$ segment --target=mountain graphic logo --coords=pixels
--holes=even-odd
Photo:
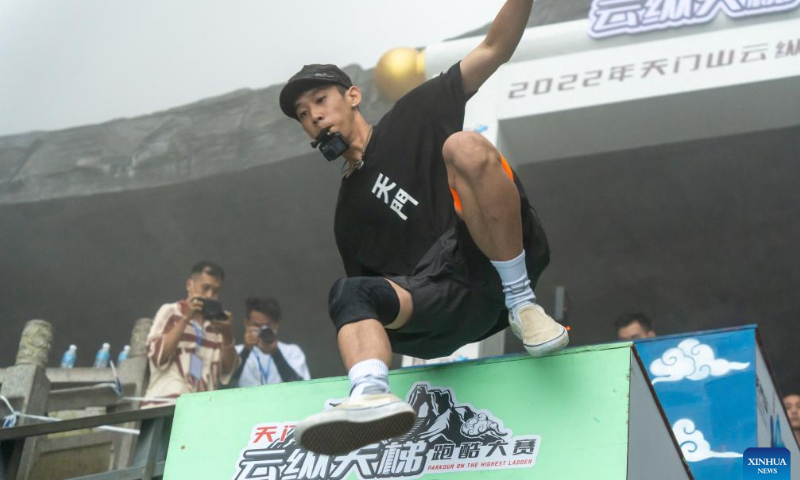
[[[541,443],[541,437],[537,435],[516,435],[490,412],[458,401],[452,388],[434,387],[426,382],[417,382],[409,389],[406,399],[417,413],[417,418],[411,430],[405,435],[367,446],[345,455],[337,456],[319,455],[300,448],[294,438],[294,427],[297,422],[269,423],[255,425],[252,429],[248,445],[240,454],[232,480],[243,480],[268,478],[272,480],[342,480],[354,473],[362,480],[381,479],[416,479],[427,473],[438,472],[442,473],[534,467]],[[325,403],[328,409],[342,400],[330,400]]]

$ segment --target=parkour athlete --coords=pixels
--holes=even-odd
[[[330,292],[329,313],[338,333],[338,345],[352,385],[349,398],[337,407],[309,417],[297,425],[294,436],[304,448],[322,454],[337,455],[408,432],[417,416],[412,407],[390,392],[387,373],[393,352],[427,359],[448,355],[463,345],[484,339],[510,326],[532,356],[541,356],[562,349],[568,344],[568,332],[538,306],[532,289],[550,259],[546,236],[517,176],[496,148],[479,133],[462,131],[466,102],[515,51],[530,16],[533,0],[507,0],[482,43],[446,72],[409,92],[373,126],[359,112],[362,92],[341,69],[332,65],[307,65],[289,80],[279,95],[282,112],[296,120],[329,160],[344,156],[347,169],[341,182],[334,223],[335,236],[347,276],[336,281]]]

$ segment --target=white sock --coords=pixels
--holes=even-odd
[[[505,303],[507,308],[510,312],[519,306],[525,303],[535,303],[536,299],[535,295],[530,286],[530,282],[525,262],[525,250],[519,256],[511,260],[505,261],[490,261],[498,272],[501,279],[505,296]]]
[[[374,359],[370,359],[355,364],[350,370],[348,374],[351,386],[350,397],[354,398],[369,394],[387,393],[390,391],[388,383],[388,368],[386,364],[380,360]]]

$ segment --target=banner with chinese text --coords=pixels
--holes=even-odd
[[[454,478],[462,479],[581,478],[622,480],[626,478],[631,347],[628,343],[570,350],[554,356],[538,359],[522,356],[391,371],[390,382],[393,391],[407,400],[419,414],[417,420],[408,435],[366,447],[346,455],[329,457],[313,454],[299,447],[293,439],[294,426],[299,419],[334,405],[349,391],[346,378],[334,378],[183,396],[178,402],[165,473],[165,479],[305,480]]]
[[[800,17],[780,21],[606,48],[509,64],[499,72],[498,117],[503,120],[628,101],[800,76]]]

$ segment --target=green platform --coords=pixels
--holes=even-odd
[[[517,356],[395,371],[389,376],[393,392],[412,401],[420,416],[409,437],[361,449],[346,457],[319,457],[296,447],[290,426],[310,414],[320,411],[328,401],[346,396],[349,386],[343,377],[183,396],[178,401],[164,478],[170,480],[199,479],[271,480],[404,478],[599,480],[645,479],[650,480],[691,479],[630,343],[571,349],[554,356],[539,359]]]

